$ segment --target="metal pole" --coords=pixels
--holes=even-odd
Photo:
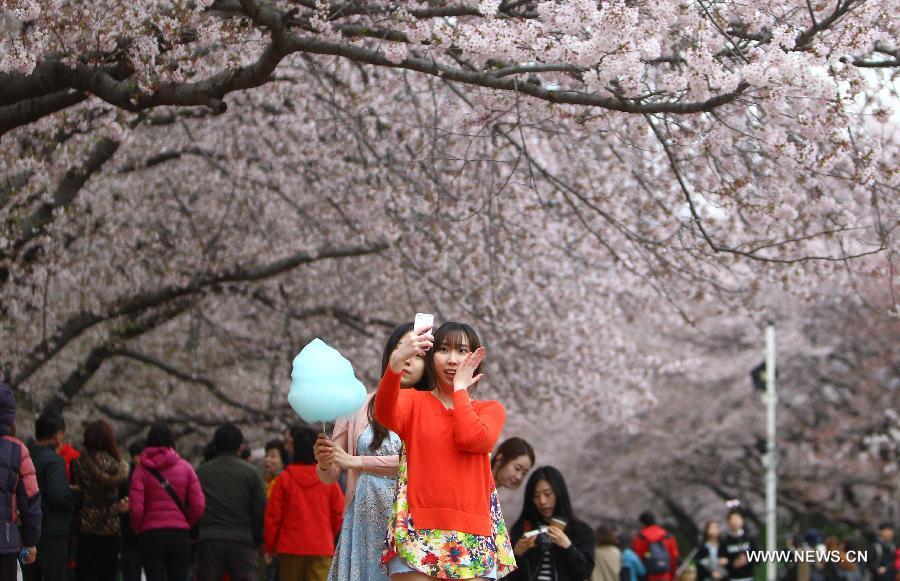
[[[777,468],[776,439],[776,365],[775,332],[774,325],[770,322],[766,329],[766,394],[767,428],[766,487],[766,551],[776,551],[776,536],[777,521],[776,502],[777,480],[776,472]],[[767,581],[775,581],[776,575],[776,565],[773,559],[766,563],[766,575]]]

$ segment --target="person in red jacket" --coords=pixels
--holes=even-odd
[[[672,581],[675,577],[679,555],[677,544],[673,536],[664,528],[656,524],[655,514],[648,511],[641,514],[639,519],[643,527],[632,541],[632,548],[647,568],[647,581]]]
[[[318,435],[316,431],[308,428],[293,427],[291,431],[294,452],[292,464],[285,468],[277,478],[266,506],[264,524],[264,551],[267,564],[272,563],[273,555],[278,557],[280,581],[325,581],[335,550],[335,540],[341,528],[343,515],[344,495],[337,483],[325,484],[317,476],[314,448]]]

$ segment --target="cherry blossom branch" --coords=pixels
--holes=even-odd
[[[114,346],[124,341],[137,337],[170,321],[188,309],[193,304],[191,299],[182,299],[136,319],[130,319],[121,323],[115,327],[109,338],[99,345],[94,347],[88,355],[62,383],[45,406],[45,411],[61,413],[74,397],[76,397],[100,368],[104,362],[114,354]]]
[[[113,349],[108,353],[112,356],[124,357],[158,369],[184,382],[202,385],[214,398],[228,406],[248,411],[256,416],[263,417],[272,416],[270,411],[251,407],[246,403],[231,397],[215,382],[207,377],[193,372],[186,372],[158,358],[126,348]]]
[[[795,264],[803,262],[814,261],[842,262],[880,253],[886,249],[886,239],[882,238],[877,248],[852,254],[845,254],[839,257],[824,255],[805,255],[793,258],[782,259],[758,255],[761,249],[776,246],[783,246],[792,240],[784,241],[774,244],[769,243],[746,250],[740,250],[734,247],[724,246],[718,243],[706,228],[702,218],[699,213],[675,156],[658,126],[648,115],[647,120],[653,132],[663,149],[671,169],[682,192],[689,209],[693,223],[697,228],[701,236],[710,249],[717,253],[728,253],[743,256],[757,261],[784,264]]]
[[[288,271],[298,266],[315,262],[320,260],[363,256],[382,252],[388,248],[387,242],[375,242],[364,245],[342,246],[328,246],[311,251],[301,251],[286,257],[263,264],[241,264],[219,270],[197,273],[187,283],[166,286],[158,289],[122,298],[114,302],[103,312],[83,311],[72,316],[57,327],[56,333],[39,344],[26,356],[18,372],[7,380],[14,389],[29,378],[45,363],[85,331],[104,321],[124,316],[132,316],[183,297],[195,295],[213,286],[229,282],[245,282],[262,280]]]
[[[79,192],[91,176],[100,170],[107,161],[113,157],[119,147],[120,143],[109,138],[101,138],[94,146],[88,154],[83,164],[69,168],[65,175],[59,183],[51,201],[43,203],[29,215],[18,224],[19,235],[11,240],[7,250],[0,253],[0,261],[9,261],[14,260],[19,251],[27,244],[43,233],[47,225],[52,222],[55,213],[59,210],[68,207],[75,199]],[[5,278],[0,273],[0,279]]]
[[[9,131],[32,123],[49,115],[76,105],[86,100],[88,96],[84,91],[64,89],[57,92],[43,96],[31,98],[5,106],[0,107],[0,138]]]

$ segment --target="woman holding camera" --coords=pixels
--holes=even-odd
[[[499,579],[516,565],[494,485],[489,456],[501,432],[505,419],[505,410],[499,402],[472,399],[476,383],[482,378],[481,367],[484,350],[476,333],[469,325],[447,322],[431,335],[428,329],[420,330],[402,341],[394,351],[379,386],[375,406],[375,418],[402,438],[405,447],[398,469],[397,492],[388,529],[387,549],[382,559],[392,579],[407,581],[431,579]],[[426,356],[426,372],[431,391],[400,390],[404,362],[415,355]]]
[[[527,482],[521,515],[511,529],[511,537],[518,568],[508,579],[518,581],[579,581],[589,578],[594,567],[595,552],[594,534],[590,526],[576,518],[573,512],[567,487],[562,475],[555,467],[547,466],[536,469]]]

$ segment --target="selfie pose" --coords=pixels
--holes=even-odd
[[[522,438],[512,436],[499,445],[491,459],[491,469],[497,488],[517,489],[521,485],[528,473],[535,464],[535,454],[532,446]]]
[[[318,479],[327,484],[337,481],[342,470],[348,471],[345,495],[344,518],[339,541],[328,576],[329,580],[339,581],[362,580],[386,580],[387,576],[380,564],[386,530],[394,499],[399,459],[402,442],[397,434],[388,430],[374,418],[375,393],[369,395],[366,404],[351,420],[341,419],[336,422],[331,441],[320,434],[315,450]],[[401,373],[401,388],[421,387],[425,366],[424,357],[415,355],[405,361]],[[408,323],[396,328],[389,338],[382,359],[382,374],[387,367],[390,357],[402,340],[411,341],[414,324]]]
[[[591,577],[595,559],[594,534],[590,526],[576,518],[573,512],[567,487],[561,473],[555,467],[548,466],[535,469],[526,485],[522,513],[511,529],[511,533],[515,556],[519,569],[510,576],[510,580],[517,581],[553,580],[558,581],[580,581]]]
[[[447,322],[432,335],[427,328],[401,341],[391,356],[375,401],[375,418],[400,436],[404,443],[404,452],[399,465],[397,492],[388,529],[388,544],[382,560],[393,579],[407,581],[432,578],[453,579],[499,579],[516,566],[493,482],[489,457],[505,422],[505,410],[499,402],[471,400],[476,384],[483,376],[481,372],[484,350],[476,333],[469,325]],[[414,356],[425,356],[427,380],[431,391],[400,390],[405,361]]]

